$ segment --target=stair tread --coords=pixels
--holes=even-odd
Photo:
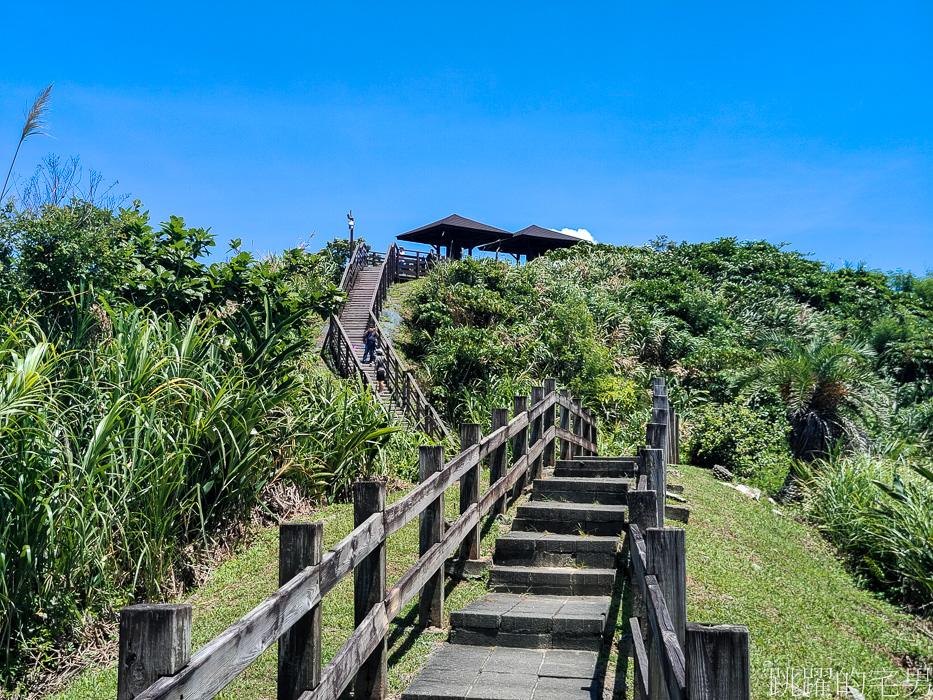
[[[595,695],[598,652],[560,649],[517,649],[500,647],[444,645],[431,655],[425,667],[402,695],[403,700],[462,700],[467,697],[477,700],[543,700],[558,697],[562,700],[589,700]]]

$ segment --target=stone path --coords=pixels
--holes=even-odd
[[[616,557],[626,515],[625,497],[635,473],[636,462],[623,458],[589,457],[557,462],[553,477],[534,480],[531,502],[518,507],[511,533],[497,540],[490,576],[491,592],[465,608],[450,614],[450,641],[433,654],[423,670],[402,695],[404,700],[588,700],[603,696],[597,669],[598,652],[609,643],[617,621],[609,619],[616,573]]]

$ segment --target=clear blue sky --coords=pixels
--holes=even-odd
[[[24,146],[16,171],[27,176],[46,152],[76,156],[146,205],[158,221],[177,213],[194,225],[212,227],[221,245],[237,236],[261,251],[293,246],[317,230],[312,246],[346,231],[346,211],[352,207],[360,234],[381,248],[396,234],[455,212],[511,231],[528,226],[586,228],[601,242],[639,245],[658,235],[691,242],[726,236],[784,241],[831,264],[861,261],[885,270],[933,268],[933,2],[717,2],[205,3],[182,3],[5,3],[0,60],[0,160],[8,163],[22,124],[22,108],[42,87],[54,80],[49,138],[35,137]]]

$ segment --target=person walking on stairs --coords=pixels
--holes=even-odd
[[[381,393],[384,391],[384,384],[386,377],[386,362],[383,350],[381,348],[375,350],[374,362],[376,373],[376,378],[378,382],[378,392]]]
[[[363,364],[373,360],[377,341],[377,332],[373,326],[369,326],[365,332],[363,337],[364,349],[364,354],[362,360]]]

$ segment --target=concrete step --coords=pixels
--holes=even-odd
[[[535,479],[533,486],[532,499],[536,501],[557,501],[583,503],[594,503],[620,505],[625,505],[627,491],[634,487],[632,479],[606,478],[553,477],[544,479]]]
[[[631,478],[635,476],[637,468],[637,462],[628,460],[604,459],[599,461],[574,459],[570,460],[556,460],[554,476],[559,477],[604,478]]]
[[[494,592],[562,596],[607,596],[611,595],[615,579],[615,569],[556,567],[493,566],[490,570],[489,586]]]
[[[403,700],[546,700],[595,700],[601,697],[601,690],[596,683],[598,652],[557,649],[540,650],[446,644],[433,653],[419,675],[402,694]]]
[[[523,566],[615,568],[620,539],[616,536],[590,536],[514,531],[497,539],[494,552],[494,564],[505,566]]]
[[[450,615],[450,643],[457,644],[545,649],[551,648],[576,649],[597,651],[602,647],[611,598],[607,596],[572,596],[524,595],[504,593],[491,593]]]
[[[554,502],[532,502],[519,506],[511,528],[516,531],[544,532],[560,534],[611,536],[620,536],[624,529],[627,507],[619,505],[603,505]]]

